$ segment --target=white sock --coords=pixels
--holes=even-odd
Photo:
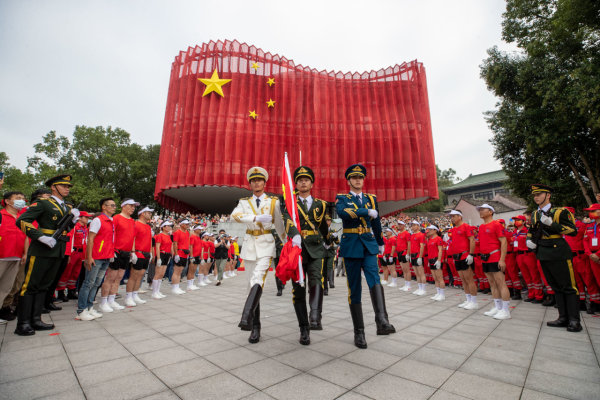
[[[471,300],[470,300],[473,304],[477,304],[477,296],[475,295],[470,295]]]
[[[188,280],[187,285],[188,283],[188,289],[192,287],[194,284],[194,280]]]
[[[436,287],[436,293],[439,294],[440,294],[440,288],[438,287]]]
[[[199,274],[199,282],[202,282],[204,279],[204,274]]]
[[[108,297],[101,297],[101,305],[103,305],[107,304],[107,301]]]
[[[502,310],[506,311],[510,311],[509,310],[510,301],[502,301]]]
[[[108,302],[109,304],[114,302],[116,297],[116,295],[109,295],[108,298]]]
[[[502,300],[500,299],[494,299],[495,307],[499,310],[503,309],[502,308]]]
[[[139,292],[135,291],[133,292],[132,293],[134,298],[137,297],[138,297],[138,293]]]
[[[443,296],[444,296],[444,290],[445,289],[441,288],[439,290],[440,295]]]
[[[466,293],[466,298],[467,302],[471,302],[472,296],[473,295],[467,294]]]
[[[172,285],[173,289],[179,289],[179,284],[174,284]]]
[[[160,292],[160,288],[162,283],[162,278],[161,280],[157,280],[157,292]]]
[[[158,286],[159,280],[153,280],[152,283],[152,293],[154,294],[158,292]]]
[[[129,299],[131,299],[133,295],[133,293],[131,292],[126,292],[126,300]]]
[[[410,280],[406,280],[405,283],[405,285],[409,288],[411,288],[411,282]]]

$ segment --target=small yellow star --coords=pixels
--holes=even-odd
[[[252,69],[257,70],[259,67],[258,63],[254,62],[253,61],[251,68],[254,68]]]
[[[275,103],[276,102],[271,99],[268,99],[270,100],[266,102],[268,107],[270,108],[274,108]]]
[[[218,93],[221,97],[224,97],[224,92],[223,94],[222,86],[230,82],[232,79],[220,79],[218,75],[217,69],[215,69],[210,79],[202,78],[197,79],[206,85],[205,91],[202,96],[203,97],[214,91],[214,92]]]
[[[275,84],[275,82],[274,78],[269,78],[267,82],[268,85],[271,86]]]
[[[249,111],[249,117],[254,118],[252,119],[256,119],[258,117],[258,113],[257,115],[255,110],[251,110],[253,111]]]

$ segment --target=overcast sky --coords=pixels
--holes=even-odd
[[[287,1],[186,1],[180,0],[53,1],[1,0],[0,6],[0,151],[7,152],[13,165],[25,168],[27,156],[34,154],[32,146],[51,130],[70,137],[76,125],[121,127],[131,133],[133,141],[143,144],[160,143],[166,102],[171,63],[179,51],[210,40],[236,39],[318,69],[359,72],[374,70],[416,59],[426,67],[436,161],[442,169],[455,168],[460,178],[500,168],[489,142],[491,134],[482,113],[495,107],[496,100],[487,90],[478,70],[487,49],[495,45],[505,50],[510,48],[501,41],[501,15],[505,8],[504,0]]]

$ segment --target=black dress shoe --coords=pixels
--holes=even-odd
[[[569,322],[567,318],[565,317],[560,317],[556,320],[547,322],[547,326],[552,327],[567,327],[569,324]]]
[[[513,300],[520,300],[522,299],[521,292],[520,290],[516,290],[515,289],[514,294],[511,298]]]
[[[547,295],[542,305],[546,307],[554,306],[556,303],[554,295]]]
[[[47,303],[44,308],[51,311],[57,311],[62,310],[62,307],[58,306],[57,306],[53,303]]]
[[[582,327],[579,320],[570,320],[567,327],[567,331],[572,332],[578,332],[582,331]]]
[[[529,297],[523,300],[525,302],[534,302],[535,298],[531,298]]]
[[[310,345],[310,331],[309,327],[302,326],[304,327],[300,327],[300,334],[299,343],[303,345]]]
[[[534,304],[542,304],[543,302],[543,300],[539,299],[535,299],[531,302]]]
[[[276,296],[282,296],[282,290],[278,290]]]

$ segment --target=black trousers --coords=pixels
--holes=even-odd
[[[540,264],[544,273],[546,280],[555,292],[559,292],[568,295],[574,294],[579,295],[574,276],[572,260],[571,259],[563,260],[557,259],[559,260],[540,260]]]
[[[29,295],[34,295],[48,291],[55,279],[62,264],[64,263],[63,270],[66,266],[66,259],[63,257],[47,257],[28,255],[25,267],[25,277],[23,285],[19,294],[20,296]],[[60,279],[60,274],[57,278]],[[55,286],[58,281],[57,279]]]

